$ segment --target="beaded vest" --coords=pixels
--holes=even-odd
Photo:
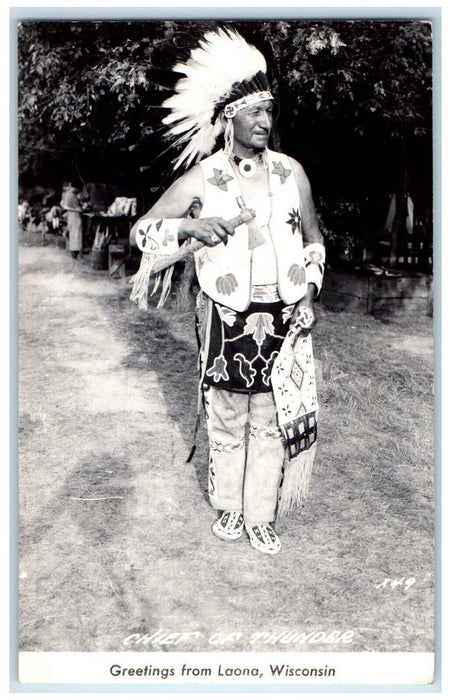
[[[277,285],[280,298],[287,304],[295,303],[305,296],[307,286],[302,235],[299,191],[289,160],[285,155],[267,149],[268,180],[271,203],[271,213],[268,226],[277,261]],[[214,300],[237,311],[244,311],[249,306],[251,295],[251,276],[253,253],[249,246],[249,233],[247,224],[242,224],[235,231],[234,235],[229,237],[226,245],[221,243],[214,247],[205,247],[195,253],[196,270],[201,289]],[[204,180],[204,199],[200,217],[218,216],[227,220],[241,213],[236,199],[242,195],[232,165],[221,150],[200,162]]]

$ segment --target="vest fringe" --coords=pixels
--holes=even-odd
[[[171,289],[171,285],[172,277],[174,269],[174,265],[172,265],[168,268],[167,268],[164,274],[162,285],[162,289],[159,301],[157,305],[157,310],[163,307],[170,293]]]
[[[133,276],[133,285],[129,300],[138,304],[138,308],[142,310],[148,310],[149,281],[155,261],[155,255],[143,253],[141,259],[139,271]],[[165,270],[162,283],[162,288],[160,298],[156,308],[162,308],[168,297],[171,290],[171,282],[174,269],[173,265]],[[155,276],[154,286],[150,295],[152,296],[158,291],[161,281],[161,274],[159,271]]]
[[[299,506],[304,504],[307,497],[316,451],[316,441],[309,449],[302,452],[296,457],[291,460],[285,459],[283,478],[279,491],[278,510],[277,517],[285,517],[293,510]]]
[[[133,287],[130,296],[130,300],[138,304],[138,308],[142,310],[147,310],[148,306],[148,291],[149,281],[155,259],[154,255],[143,253],[142,255],[139,269],[133,278]]]
[[[152,290],[151,295],[152,296],[157,292],[160,285],[161,279],[161,274],[162,273],[158,272],[155,277],[155,279],[154,286]]]

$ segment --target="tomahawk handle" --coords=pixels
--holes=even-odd
[[[195,240],[189,244],[181,248],[173,254],[157,257],[151,270],[151,274],[155,274],[183,259],[190,254],[195,252],[202,248],[205,244],[203,241]],[[229,220],[228,223],[234,230],[243,223],[246,223],[255,218],[255,211],[248,209],[243,209],[240,214]]]

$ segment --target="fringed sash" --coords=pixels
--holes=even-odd
[[[291,328],[288,333],[273,366],[271,374],[271,382],[277,409],[279,426],[285,443],[286,453],[282,483],[279,493],[278,516],[283,516],[305,501],[308,491],[316,449],[317,429],[316,415],[318,408],[311,334]]]

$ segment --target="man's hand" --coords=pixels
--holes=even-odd
[[[291,324],[293,325],[298,318],[301,324],[303,329],[307,331],[311,330],[315,325],[317,321],[314,309],[313,297],[316,289],[314,284],[309,283],[307,292],[303,299],[300,300],[296,305],[293,311]]]
[[[193,219],[191,218],[183,219],[179,228],[179,238],[182,240],[189,237],[193,237],[202,242],[206,245],[212,247],[222,242],[227,243],[228,236],[234,233],[233,227],[224,219],[220,217],[208,217],[206,218]]]

